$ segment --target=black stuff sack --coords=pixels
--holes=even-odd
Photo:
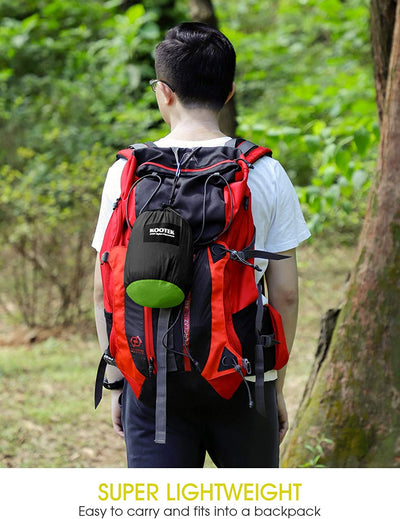
[[[153,308],[172,308],[182,303],[190,289],[193,264],[193,247],[192,232],[189,223],[170,207],[156,210],[146,211],[140,214],[133,225],[128,245],[124,269],[124,283],[127,295],[136,303],[142,306]]]

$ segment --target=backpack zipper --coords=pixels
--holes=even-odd
[[[189,293],[184,303],[183,314],[183,343],[184,363],[184,367],[185,371],[191,371],[190,352],[189,346],[190,342],[190,312],[191,294]]]
[[[146,355],[148,360],[149,368],[149,376],[156,372],[157,368],[156,366],[154,346],[153,328],[152,315],[152,309],[144,306],[144,315],[145,337],[145,347]]]
[[[191,172],[203,172],[214,168],[224,164],[236,163],[237,164],[239,160],[244,160],[242,159],[235,160],[231,159],[227,159],[203,168],[189,169],[183,168],[179,171],[184,173]],[[138,168],[138,171],[142,167],[146,165],[153,166],[163,169],[172,173],[175,175],[176,171],[176,168],[166,166],[159,163],[152,162],[148,161],[141,164]]]

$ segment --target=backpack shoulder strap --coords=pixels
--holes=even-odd
[[[234,138],[229,140],[225,145],[236,148],[239,148],[241,152],[245,155],[247,161],[251,163],[251,164],[263,156],[267,156],[272,157],[272,151],[268,148],[254,144],[253,142],[240,138]]]
[[[157,146],[154,143],[149,141],[150,142],[142,143],[136,143],[129,146],[128,148],[120,150],[117,154],[116,157],[118,159],[122,158],[123,159],[129,160],[129,158],[133,155],[135,150],[140,149],[153,147]]]
[[[130,145],[129,148],[126,148],[119,151],[116,156],[116,159],[124,159],[127,161],[124,167],[121,177],[121,196],[122,198],[126,197],[131,186],[133,182],[134,174],[136,170],[137,166],[137,161],[135,155],[135,150],[153,147],[155,147],[155,144],[151,142],[147,142],[145,143],[138,143]]]
[[[129,148],[121,150],[116,154],[116,160],[121,159],[129,160],[129,158],[132,154],[132,150]]]

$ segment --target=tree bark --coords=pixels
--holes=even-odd
[[[370,26],[375,82],[378,115],[380,123],[382,123],[382,119],[386,92],[389,64],[393,38],[393,27],[395,16],[397,0],[371,0],[370,9]]]
[[[218,23],[213,6],[211,0],[190,0],[190,12],[191,20],[194,21],[204,23],[216,28],[218,27]]]
[[[204,23],[218,29],[218,21],[211,0],[190,0],[190,15],[192,21]],[[237,123],[236,118],[236,107],[234,99],[233,97],[223,108],[220,114],[219,123],[221,131],[232,137],[236,136]]]
[[[282,461],[283,466],[299,466],[307,464],[309,456],[304,445],[327,438],[333,441],[326,445],[320,463],[330,467],[400,467],[400,441],[398,435],[400,428],[400,146],[400,1],[392,20],[390,39],[387,34],[376,34],[372,40],[375,47],[374,56],[382,56],[381,51],[388,40],[392,41],[387,77],[382,77],[382,60],[375,69],[379,95],[384,97],[381,118],[381,137],[377,167],[359,243],[358,258],[351,276],[344,306],[340,313],[332,339],[313,382],[296,415],[295,427],[288,439]],[[393,1],[378,2],[371,0],[371,15],[384,17]]]

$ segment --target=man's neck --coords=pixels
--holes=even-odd
[[[210,110],[198,109],[185,109],[171,117],[171,131],[169,137],[179,140],[208,140],[226,136],[220,129],[218,122],[218,114]]]

